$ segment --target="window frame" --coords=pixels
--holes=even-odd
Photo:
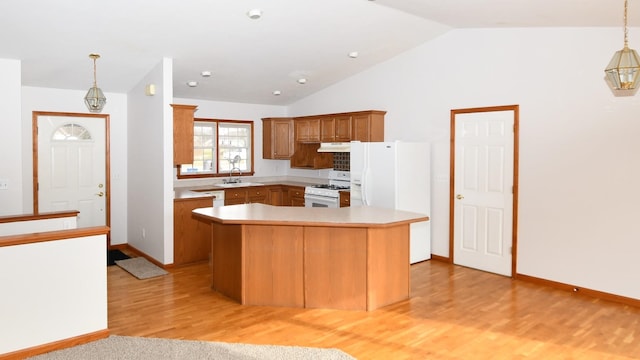
[[[219,144],[220,124],[228,123],[239,124],[247,124],[250,128],[250,146],[248,150],[250,157],[250,165],[248,170],[242,172],[240,176],[254,176],[255,156],[255,152],[254,121],[248,120],[213,119],[207,118],[194,118],[194,127],[197,122],[211,122],[216,124],[215,129],[215,134],[216,150],[214,158],[215,164],[211,167],[216,169],[214,173],[199,173],[191,174],[181,171],[182,164],[177,164],[177,179],[217,178],[229,177],[229,171],[220,171],[219,166],[220,147]],[[233,176],[237,176],[236,171]]]

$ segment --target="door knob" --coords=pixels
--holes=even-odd
[[[461,194],[459,194],[455,197],[460,200],[464,199],[464,196]]]
[[[100,197],[104,196],[104,192],[100,191],[102,192],[100,192],[94,195],[96,195]]]

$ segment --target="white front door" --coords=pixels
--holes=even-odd
[[[37,162],[38,166],[36,176],[38,193],[37,208],[38,212],[76,210],[80,212],[77,219],[78,227],[85,227],[107,225],[107,200],[108,190],[106,174],[106,119],[101,117],[47,116],[40,115],[37,119]]]
[[[514,206],[514,151],[515,125],[518,106],[459,110],[452,110],[452,120],[454,124],[454,182],[452,195],[453,213],[453,259],[456,264],[504,275],[511,276],[514,263],[512,258]]]

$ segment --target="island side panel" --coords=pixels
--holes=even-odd
[[[244,225],[244,236],[243,261],[244,266],[243,277],[243,304],[254,305],[304,307],[303,274],[303,227],[297,226]]]
[[[222,225],[213,221],[212,226],[212,288],[222,294],[241,303],[242,296],[241,292],[242,270],[241,264],[242,258],[242,225]]]
[[[367,277],[366,273],[367,261],[367,230],[363,228],[314,227],[304,227],[304,238],[305,306],[309,308],[329,308],[345,310],[366,310]]]
[[[410,228],[409,224],[407,224],[385,228],[368,228],[368,245],[367,249],[368,257],[367,269],[368,297],[367,310],[373,310],[409,298],[410,294]]]

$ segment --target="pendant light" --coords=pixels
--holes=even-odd
[[[100,113],[103,109],[106,103],[106,98],[103,93],[101,89],[97,87],[96,72],[96,61],[101,55],[93,53],[88,56],[93,60],[93,72],[94,80],[93,85],[88,91],[84,99],[86,105],[90,112],[95,113]]]
[[[629,49],[628,44],[627,12],[628,4],[628,0],[624,0],[624,48],[616,52],[605,70],[606,76],[613,86],[614,90],[634,90],[638,84],[640,72],[640,59],[635,50]]]

